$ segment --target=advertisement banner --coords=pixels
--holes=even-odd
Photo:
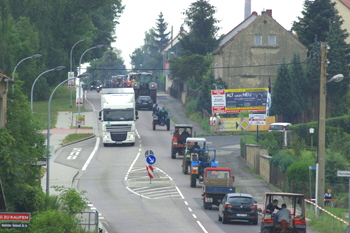
[[[212,103],[212,112],[215,113],[226,113],[226,103],[225,94],[225,90],[213,90],[211,91]]]
[[[229,89],[225,90],[226,92],[226,113],[239,113],[244,111],[257,112],[266,112],[268,88],[249,88],[245,89]]]
[[[68,83],[68,88],[70,88],[70,89],[74,88],[74,80],[69,80]],[[74,78],[74,72],[68,72],[68,79],[73,78]]]

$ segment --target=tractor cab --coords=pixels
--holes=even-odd
[[[261,225],[261,233],[306,233],[306,226],[307,226],[305,218],[305,199],[304,194],[291,193],[275,192],[270,192],[266,193],[265,192],[264,207],[262,211],[263,215]],[[266,210],[269,203],[273,203],[274,199],[278,201],[278,207],[280,207],[284,204],[286,205],[286,209],[290,211],[290,219],[279,219],[278,214],[277,214],[279,210],[275,210],[274,213],[270,213]],[[278,223],[274,224],[276,220]]]
[[[172,136],[171,154],[171,158],[174,159],[176,158],[176,155],[183,156],[185,155],[186,143],[186,139],[194,134],[193,131],[193,125],[187,124],[176,124],[174,125],[175,127],[173,134],[172,132],[173,138]],[[188,134],[184,133],[187,132]]]

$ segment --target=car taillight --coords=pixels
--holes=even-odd
[[[257,209],[257,205],[255,205],[250,208],[252,209]]]
[[[231,205],[227,204],[225,204],[225,209],[231,209],[233,207]]]
[[[136,82],[134,85],[135,86],[137,86]]]
[[[154,83],[152,86],[153,87],[155,87]]]

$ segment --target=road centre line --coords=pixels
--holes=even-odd
[[[200,221],[197,221],[197,223],[201,228],[204,232],[204,233],[208,233],[208,232],[201,223]]]

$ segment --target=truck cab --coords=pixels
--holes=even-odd
[[[115,144],[127,144],[133,146],[135,143],[135,134],[136,129],[135,122],[138,118],[138,113],[135,108],[135,102],[134,93],[132,88],[108,88],[104,89],[101,95],[101,110],[99,113],[99,119],[102,125],[102,134],[103,145],[107,146]]]

